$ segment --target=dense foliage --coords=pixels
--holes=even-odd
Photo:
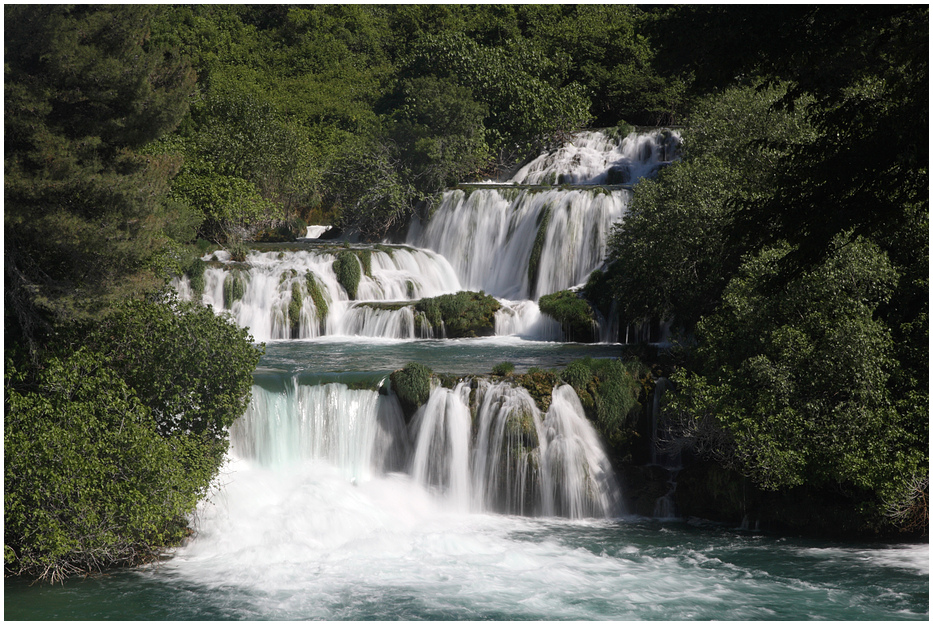
[[[245,409],[260,352],[248,342],[245,331],[200,306],[136,302],[122,305],[92,330],[73,329],[65,335],[84,344],[46,357],[39,371],[7,359],[5,374],[5,520],[4,559],[7,572],[55,581],[73,573],[97,571],[109,566],[138,564],[155,558],[162,548],[187,536],[187,519],[215,476],[227,447],[226,429]]]
[[[153,141],[176,128],[185,116],[196,78],[189,61],[149,40],[150,27],[160,11],[157,7],[113,6],[17,5],[5,7],[5,55],[4,254],[5,285],[4,564],[7,573],[54,581],[71,574],[148,561],[188,535],[188,518],[220,467],[227,444],[225,428],[245,410],[259,353],[245,332],[206,308],[174,302],[167,294],[167,279],[187,270],[203,289],[203,264],[193,263],[185,244],[193,240],[205,216],[170,196],[171,180],[183,162],[176,156],[150,150]]]
[[[846,500],[863,528],[888,525],[915,530],[925,527],[928,480],[928,148],[923,130],[928,127],[927,7],[819,7],[697,7],[670,9],[659,14],[654,26],[670,28],[673,38],[661,38],[666,63],[692,73],[696,98],[685,116],[683,159],[652,181],[637,185],[630,216],[615,228],[607,273],[592,282],[611,284],[626,321],[673,320],[682,344],[667,415],[671,443],[732,469],[766,490],[804,487]],[[699,27],[713,33],[686,60],[666,43]]]
[[[591,122],[613,127],[622,120],[649,124],[675,118],[684,94],[684,81],[664,79],[653,69],[654,51],[638,28],[648,22],[648,13],[637,7],[435,5],[191,5],[162,11],[153,28],[153,41],[176,49],[189,59],[198,76],[198,91],[179,130],[149,148],[149,153],[183,157],[171,196],[203,219],[198,234],[219,241],[259,237],[295,222],[334,224],[373,241],[402,230],[412,214],[440,190],[458,181],[484,178],[510,168],[545,145]]]

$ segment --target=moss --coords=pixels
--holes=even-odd
[[[224,307],[228,309],[232,308],[233,303],[242,299],[245,292],[245,278],[242,272],[238,268],[228,272],[224,279],[223,290]]]
[[[380,244],[374,246],[374,250],[387,254],[390,258],[394,258],[395,248]]]
[[[369,277],[372,277],[372,251],[368,249],[356,250],[357,256],[362,266],[363,274]]]
[[[462,291],[457,293],[422,299],[415,306],[416,311],[423,313],[426,320],[436,329],[443,324],[447,338],[460,338],[490,336],[495,334],[495,314],[501,306],[496,299],[483,293]],[[416,323],[421,323],[420,317],[416,315]]]
[[[538,444],[538,437],[534,422],[533,413],[529,410],[520,408],[514,410],[507,416],[506,427],[509,439],[519,442],[520,446],[526,448],[535,448]]]
[[[291,286],[291,299],[288,306],[288,314],[291,338],[298,338],[300,333],[300,316],[303,300],[299,283],[293,282]]]
[[[567,365],[560,375],[562,381],[570,385],[576,389],[585,389],[587,385],[593,378],[593,373],[586,361],[580,360],[576,360]]]
[[[515,381],[522,387],[526,389],[534,400],[539,409],[543,412],[547,412],[550,406],[552,390],[560,382],[558,377],[554,372],[544,371],[539,369],[515,377]]]
[[[560,291],[548,295],[542,296],[538,302],[540,310],[560,323],[567,340],[581,342],[594,342],[596,338],[596,321],[591,306],[587,301],[571,291]]]
[[[306,287],[309,294],[315,307],[319,321],[320,333],[323,334],[326,332],[326,320],[328,313],[328,303],[322,287],[311,271],[306,271]]]
[[[199,258],[194,258],[187,268],[186,273],[189,279],[190,287],[196,301],[201,299],[203,295],[205,285],[204,274],[207,264]]]
[[[431,369],[419,363],[411,362],[403,368],[392,373],[390,377],[392,388],[398,398],[407,420],[410,420],[419,407],[427,402],[431,391]]]
[[[548,205],[539,217],[538,228],[533,245],[528,267],[528,276],[531,293],[534,293],[537,283],[541,255],[546,238],[547,230],[551,216],[552,210],[552,206]]]
[[[345,250],[338,253],[333,265],[338,281],[345,290],[351,300],[355,300],[357,296],[358,285],[362,276],[361,268],[356,255],[349,251]]]

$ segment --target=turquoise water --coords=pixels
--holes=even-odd
[[[423,529],[393,535],[392,544],[371,537],[300,563],[290,560],[241,562],[225,573],[191,557],[142,570],[121,572],[53,587],[6,583],[5,619],[67,619],[246,620],[283,619],[370,620],[672,620],[695,619],[754,620],[879,620],[928,618],[928,549],[926,545],[858,545],[777,538],[718,528],[639,520],[600,522],[567,522],[488,517],[427,521]]]
[[[929,548],[927,544],[845,543],[774,536],[705,523],[627,517],[602,520],[565,520],[462,512],[400,472],[350,482],[338,467],[314,460],[271,467],[233,456],[218,479],[218,486],[192,520],[198,535],[161,564],[48,586],[5,580],[4,618],[11,620],[634,620],[929,620]],[[488,372],[496,362],[512,361],[518,370],[557,367],[582,356],[611,357],[619,347],[537,343],[501,338],[466,341],[352,341],[328,339],[271,343],[256,375],[259,383],[280,377],[319,378],[323,382],[378,378],[414,359],[444,373]]]

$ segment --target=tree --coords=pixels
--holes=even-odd
[[[93,316],[123,297],[145,293],[162,285],[154,263],[166,242],[161,226],[172,219],[172,206],[163,202],[170,178],[179,165],[174,158],[140,156],[139,148],[175,126],[184,114],[195,79],[187,63],[173,54],[149,45],[147,39],[154,6],[74,7],[59,5],[19,5],[5,7],[5,244],[4,249],[6,321],[8,337],[35,345],[36,338],[56,321]]]
[[[782,157],[791,146],[812,141],[813,133],[801,106],[792,112],[774,109],[774,104],[784,95],[786,87],[763,87],[752,85],[732,87],[698,102],[688,116],[690,126],[683,131],[683,159],[662,171],[656,180],[645,180],[636,185],[629,213],[614,227],[609,243],[609,279],[623,318],[630,323],[644,323],[653,319],[672,320],[689,332],[701,317],[714,311],[720,300],[722,291],[737,266],[742,249],[729,244],[727,231],[738,203],[771,195],[776,177],[782,172]]]
[[[837,238],[832,254],[820,265],[795,279],[775,294],[770,278],[779,271],[780,261],[791,249],[786,244],[748,258],[724,292],[721,309],[698,324],[698,364],[692,371],[682,370],[673,378],[678,388],[665,412],[675,433],[699,454],[742,472],[764,489],[784,489],[804,484],[845,494],[856,502],[870,504],[867,517],[878,524],[884,504],[903,496],[913,478],[926,475],[922,433],[917,432],[911,415],[897,411],[889,386],[893,349],[892,336],[876,311],[893,296],[898,274],[881,249],[863,239]]]
[[[89,332],[73,328],[59,336],[78,343],[74,349],[63,343],[59,354],[45,357],[42,369],[21,368],[8,356],[5,376],[5,566],[8,573],[55,581],[71,574],[99,571],[107,567],[144,563],[188,535],[187,518],[216,475],[227,447],[227,428],[245,409],[251,393],[252,373],[262,352],[251,345],[246,332],[204,307],[189,304],[132,302],[124,304]]]

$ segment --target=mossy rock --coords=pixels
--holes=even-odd
[[[455,294],[450,294],[421,300],[415,305],[415,310],[424,314],[425,319],[436,329],[443,325],[447,338],[467,338],[495,335],[495,313],[502,307],[496,299],[481,292],[462,291]],[[420,325],[420,316],[416,316],[416,324]]]
[[[567,340],[571,341],[588,343],[597,341],[597,328],[596,319],[592,308],[586,300],[571,291],[561,291],[540,297],[538,302],[541,312],[549,316],[559,322]]]
[[[299,338],[300,332],[300,315],[303,302],[300,285],[294,281],[291,286],[291,298],[288,307],[288,312],[290,335],[292,339]]]
[[[362,275],[361,267],[356,255],[347,249],[338,253],[333,265],[338,281],[345,290],[351,300],[356,300],[358,288]]]
[[[234,302],[241,300],[245,293],[246,278],[241,270],[235,269],[227,274],[224,279],[223,290],[224,307],[228,310],[232,308]]]
[[[327,298],[321,285],[311,271],[306,271],[306,284],[307,290],[314,304],[319,321],[320,331],[322,335],[326,333],[326,321],[329,309]]]
[[[550,406],[553,389],[560,381],[556,373],[549,371],[544,371],[539,369],[525,374],[519,375],[514,378],[518,385],[526,389],[529,393],[542,413],[546,413]]]
[[[189,264],[185,273],[188,277],[191,290],[194,296],[195,302],[202,298],[205,286],[204,273],[208,265],[204,261],[195,256]]]
[[[545,243],[547,231],[553,209],[551,205],[548,205],[539,216],[538,227],[536,235],[529,260],[528,271],[528,278],[531,292],[534,293],[537,283],[541,254]]]
[[[406,422],[410,420],[419,407],[427,403],[430,396],[432,371],[421,363],[411,362],[401,369],[394,372],[390,375],[390,380],[393,390],[398,398],[406,419]]]

